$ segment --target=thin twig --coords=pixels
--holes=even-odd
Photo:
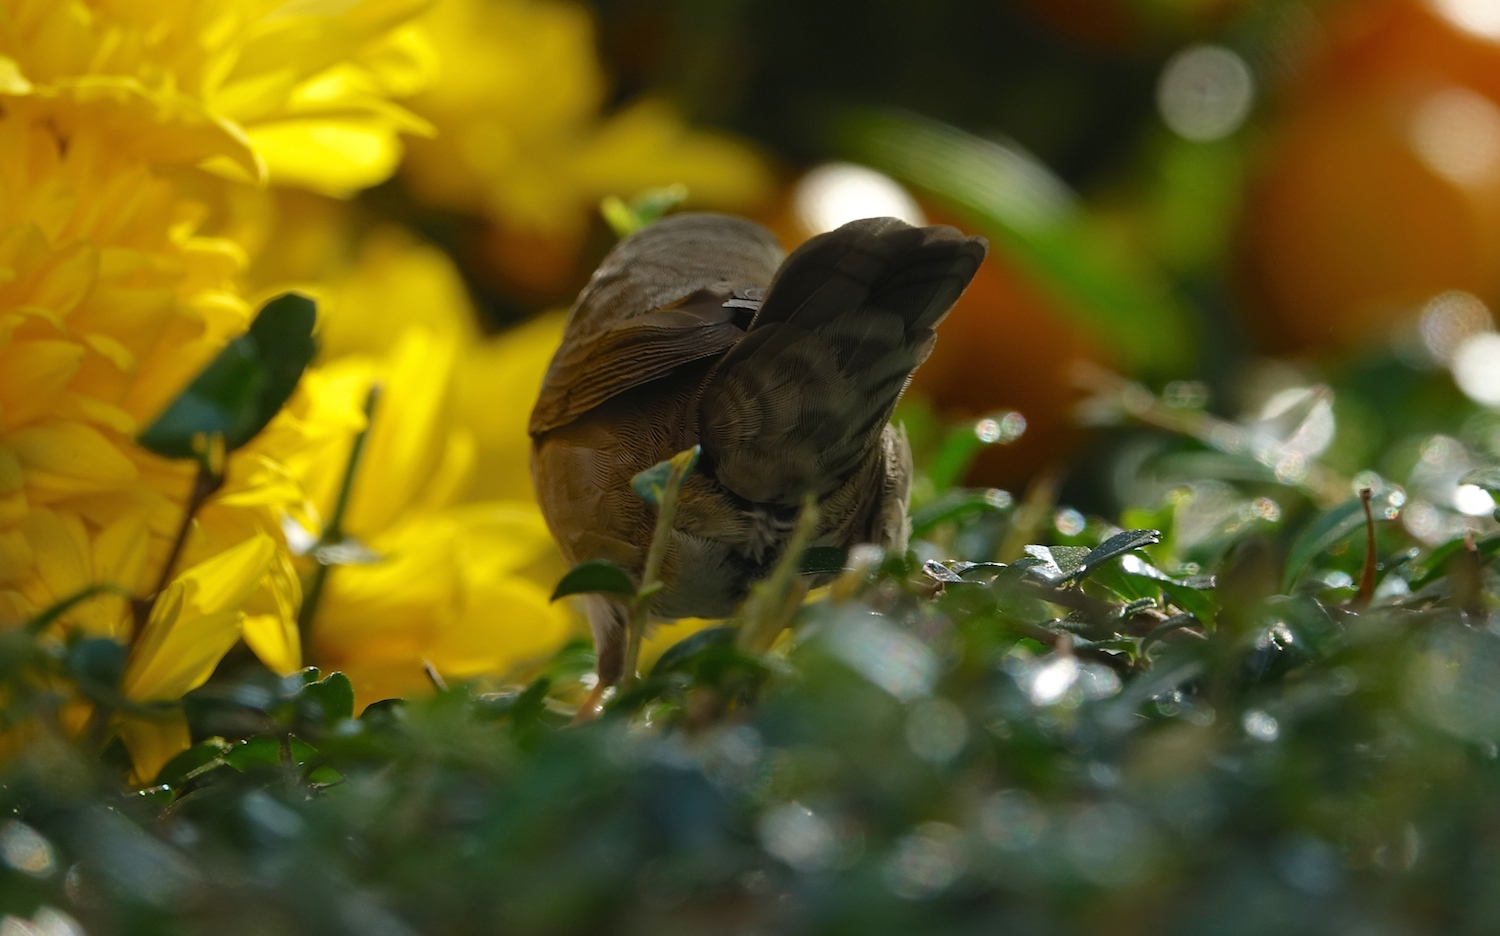
[[[129,641],[132,648],[143,630],[156,602],[169,585],[176,567],[190,535],[196,514],[201,508],[224,484],[225,476],[222,470],[215,471],[207,460],[198,460],[193,485],[182,518],[156,585],[147,597],[132,600],[131,607],[134,624]]]
[[[1371,505],[1373,489],[1365,487],[1359,491],[1366,522],[1366,551],[1358,590],[1350,605],[1357,609],[1368,606],[1374,595],[1377,566],[1377,548],[1375,523]]]
[[[449,689],[447,684],[431,660],[423,658],[422,663],[424,673],[436,691],[440,692],[445,692]]]
[[[1350,486],[1349,480],[1325,465],[1290,449],[1283,442],[1273,442],[1234,423],[1216,417],[1200,409],[1170,407],[1144,386],[1097,365],[1082,364],[1075,368],[1073,375],[1076,384],[1096,394],[1096,398],[1085,405],[1097,408],[1103,404],[1144,424],[1191,437],[1209,447],[1226,453],[1244,455],[1273,471],[1279,482],[1301,489],[1325,508],[1344,501]]]
[[[351,499],[354,483],[373,424],[374,415],[383,388],[377,382],[369,389],[364,407],[365,425],[354,439],[332,513],[311,553],[316,563],[307,587],[298,616],[298,626],[303,645],[307,646],[316,614],[331,566],[319,556],[320,549],[342,543],[344,539],[343,524]]]
[[[642,573],[639,589],[631,602],[627,626],[626,643],[622,682],[622,688],[628,688],[636,679],[640,646],[656,593],[661,589],[660,574],[674,521],[681,487],[690,469],[697,463],[697,449],[689,449],[670,459],[671,469],[658,495],[658,512],[653,536]]]
[[[745,616],[737,636],[737,645],[746,652],[759,653],[768,650],[785,627],[806,591],[806,581],[798,574],[802,557],[816,534],[820,517],[820,512],[813,497],[809,494],[804,500],[795,526],[783,553],[769,577],[755,587],[745,609]]]

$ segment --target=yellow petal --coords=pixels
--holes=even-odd
[[[300,643],[296,620],[270,614],[260,615],[247,615],[243,622],[243,638],[246,644],[269,670],[283,676],[290,675],[301,668]]]
[[[416,659],[422,648],[455,617],[460,600],[459,565],[453,551],[454,526],[450,523],[411,524],[372,544],[385,558],[376,564],[341,566],[330,570],[312,630],[316,660],[336,665],[353,658],[380,656]]]
[[[55,122],[67,137],[100,134],[125,151],[147,160],[179,164],[193,164],[215,157],[232,162],[248,179],[264,178],[264,167],[240,128],[208,112],[202,103],[172,91],[152,91],[135,78],[98,74],[60,79],[45,85],[36,85],[30,94],[9,99],[29,112],[43,115]]]
[[[661,101],[643,100],[612,117],[576,155],[571,164],[580,184],[599,197],[616,192],[636,192],[652,187],[679,183],[686,186],[694,204],[744,210],[764,201],[773,192],[773,181],[765,162],[748,146],[729,137],[690,129],[673,107]]]
[[[259,534],[238,546],[190,568],[175,579],[157,601],[127,665],[122,686],[125,695],[135,701],[175,700],[205,682],[221,658],[240,638],[242,617],[241,606],[263,579],[275,555],[275,544],[268,535]]]
[[[268,668],[281,675],[288,675],[302,667],[302,661],[298,617],[302,596],[300,580],[289,556],[284,550],[278,550],[261,588],[247,600],[243,637],[247,645]]]
[[[518,578],[499,579],[476,577],[470,581],[463,614],[430,647],[426,656],[443,675],[461,679],[484,674],[503,675],[523,664],[539,662],[554,653],[571,635],[570,620],[564,611],[549,602],[547,593],[534,584]]]
[[[497,501],[468,505],[452,509],[444,514],[458,525],[455,538],[460,564],[477,574],[490,577],[501,577],[511,574],[541,558],[555,549],[554,542],[538,508],[531,502],[504,502]]]
[[[400,160],[401,146],[392,129],[384,121],[311,119],[307,120],[287,120],[257,125],[249,129],[249,138],[257,153],[264,158],[271,180],[277,184],[302,186],[334,196],[346,196],[356,191],[379,183],[390,177]]]
[[[31,547],[21,530],[0,530],[0,583],[16,583],[29,576],[33,569],[34,556]]]
[[[151,783],[168,762],[191,745],[191,737],[185,716],[179,709],[163,713],[159,718],[124,717],[119,727],[120,736],[131,758],[133,767],[133,782],[144,785]]]
[[[9,526],[19,522],[29,510],[29,503],[24,490],[25,476],[19,460],[13,450],[0,445],[0,527]]]
[[[138,512],[132,512],[123,515],[98,533],[93,541],[93,569],[98,581],[117,584],[133,590],[141,585],[149,546],[149,526],[144,515]]]
[[[93,583],[92,558],[87,535],[82,523],[73,513],[62,514],[48,509],[39,509],[32,512],[20,526],[35,558],[37,576],[47,593],[34,596],[44,605],[67,597]]]
[[[12,347],[7,354],[0,355],[0,415],[6,428],[15,428],[47,412],[54,404],[59,394],[78,371],[84,352],[83,346],[67,341],[25,341]]]
[[[470,346],[457,364],[454,381],[454,419],[473,432],[476,442],[476,462],[469,494],[470,498],[530,499],[534,497],[529,469],[531,441],[527,431],[528,410],[525,405],[497,405],[497,401],[528,400],[535,395],[561,338],[566,315],[554,312],[485,342]]]
[[[414,327],[406,329],[391,355],[380,406],[374,420],[348,510],[347,527],[354,534],[368,539],[391,525],[422,491],[441,453],[439,443],[448,397],[448,375],[456,354],[456,339]]]
[[[8,441],[18,457],[31,487],[52,493],[75,494],[116,489],[126,486],[137,478],[137,468],[119,449],[94,428],[77,423],[48,420],[10,433]]]
[[[29,93],[32,89],[31,83],[24,78],[15,60],[0,55],[0,94],[13,95],[20,95]]]

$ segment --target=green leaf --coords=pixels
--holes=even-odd
[[[244,446],[266,426],[290,396],[317,349],[312,334],[316,316],[315,302],[303,296],[288,293],[271,300],[261,309],[246,334],[232,340],[198,375],[193,381],[136,439],[146,449],[168,458],[202,458],[201,439],[220,435],[228,452]]]
[[[1181,608],[1206,624],[1211,624],[1215,619],[1217,612],[1217,601],[1214,592],[1176,581],[1161,581],[1160,585],[1162,591],[1172,603]]]
[[[158,784],[176,785],[185,783],[214,770],[228,765],[223,756],[235,746],[220,737],[214,736],[206,739],[190,747],[167,762],[158,773],[154,782]]]
[[[659,657],[650,674],[653,678],[659,675],[688,668],[693,658],[707,652],[734,652],[735,627],[721,625],[702,629],[691,634],[671,646]]]
[[[1071,580],[1083,572],[1085,559],[1093,552],[1089,548],[1076,546],[1052,546],[1028,545],[1024,547],[1026,555],[1039,561],[1032,570],[1054,584]]]
[[[701,455],[701,446],[697,445],[638,473],[632,477],[631,485],[636,494],[649,503],[659,505],[661,497],[675,472],[679,478],[685,477],[696,467]]]
[[[1189,363],[1194,342],[1193,314],[1185,302],[1175,296],[1168,277],[1142,254],[1124,250],[1083,209],[1072,192],[1043,165],[1015,145],[977,137],[936,121],[896,111],[860,110],[847,113],[835,128],[835,146],[851,159],[875,167],[917,187],[965,214],[1011,259],[1019,262],[1058,302],[1059,307],[1108,344],[1129,370],[1162,373]]]
[[[112,693],[118,690],[126,664],[127,652],[125,646],[111,638],[93,638],[76,641],[68,649],[66,660],[69,673],[83,689],[102,689]]]
[[[1361,500],[1357,497],[1334,508],[1321,516],[1302,531],[1294,542],[1289,552],[1282,579],[1282,591],[1288,593],[1309,564],[1317,557],[1363,526],[1365,522],[1364,511]]]
[[[803,554],[799,568],[801,574],[817,575],[836,574],[844,570],[848,552],[840,548],[823,546],[810,548]]]
[[[122,586],[106,583],[88,586],[53,604],[26,622],[25,629],[29,634],[39,634],[73,608],[82,603],[100,595],[111,595],[127,598],[133,597],[131,592]]]
[[[252,737],[225,754],[224,759],[229,765],[242,772],[257,768],[289,766],[284,763],[282,738],[267,734]],[[301,767],[318,753],[312,746],[294,736],[287,739],[287,751],[290,755],[292,765]]]
[[[600,202],[600,212],[618,238],[623,239],[653,224],[686,199],[688,195],[687,187],[679,184],[646,190],[637,195],[628,203],[617,196],[607,196]]]
[[[641,230],[644,226],[626,202],[617,196],[609,195],[602,200],[599,207],[600,212],[618,239],[623,239]]]
[[[912,537],[918,539],[942,523],[959,521],[973,515],[985,512],[1003,512],[1013,508],[1013,502],[1004,491],[992,491],[952,490],[912,514]]]
[[[354,717],[355,696],[351,681],[343,672],[333,672],[323,679],[307,684],[299,690],[295,697],[305,715],[312,721],[326,726],[341,720]]]
[[[551,597],[552,602],[572,594],[604,593],[630,597],[635,595],[636,587],[626,572],[612,562],[600,559],[587,561],[574,567],[560,580]]]
[[[1460,625],[1436,627],[1425,639],[1426,646],[1410,656],[1404,686],[1408,707],[1414,713],[1436,727],[1464,739],[1492,744],[1500,740],[1500,637],[1488,632]]]
[[[1078,577],[1086,576],[1094,569],[1112,559],[1143,547],[1159,543],[1162,537],[1159,530],[1126,530],[1109,537],[1086,555],[1078,572]]]

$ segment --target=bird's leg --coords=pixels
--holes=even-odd
[[[621,601],[601,594],[590,594],[583,597],[594,641],[596,656],[596,682],[575,714],[572,724],[580,724],[594,720],[602,713],[605,695],[611,686],[619,682],[624,668],[624,651],[629,611]]]

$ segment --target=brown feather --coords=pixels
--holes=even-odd
[[[901,551],[907,546],[910,454],[904,435],[887,421],[911,373],[931,350],[935,327],[967,285],[985,252],[984,242],[948,228],[914,228],[890,218],[856,222],[808,242],[785,261],[771,234],[750,222],[711,214],[671,217],[622,242],[605,260],[573,308],[532,417],[533,471],[540,506],[567,560],[609,559],[638,581],[655,522],[655,509],[630,490],[631,476],[697,443],[705,447],[702,465],[683,485],[653,609],[659,617],[726,617],[782,555],[803,494],[817,495],[820,520],[813,545],[845,548],[868,541]],[[618,599],[591,596],[588,606],[603,684],[619,678],[625,607]]]

